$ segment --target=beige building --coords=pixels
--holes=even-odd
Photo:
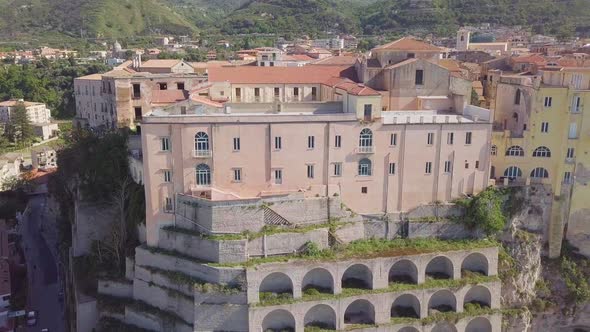
[[[378,75],[394,77],[403,71],[406,75],[405,79],[383,87],[392,89],[380,91],[358,82],[357,73],[366,77],[367,73],[345,66],[318,66],[297,68],[279,67],[234,67],[210,69],[208,85],[193,93],[187,101],[156,109],[142,120],[144,172],[147,200],[147,239],[150,244],[157,244],[159,228],[174,223],[175,198],[179,195],[201,197],[213,201],[232,201],[300,193],[306,198],[338,196],[353,211],[363,214],[399,213],[426,203],[452,200],[466,194],[475,194],[488,186],[490,158],[491,115],[488,110],[466,104],[466,95],[446,69],[429,61],[437,58],[436,50],[428,48],[424,55],[416,48],[416,57],[409,61],[381,49],[374,52],[386,63],[400,60],[405,64],[383,69]],[[410,40],[401,43],[425,47],[421,42]],[[433,78],[442,83],[442,87],[429,85]],[[226,98],[227,102],[219,103],[220,98]]]
[[[32,123],[36,124],[45,123],[49,123],[51,119],[51,114],[49,110],[44,103],[30,102],[21,99],[19,100],[11,100],[0,102],[0,122],[6,123],[10,121],[11,118],[14,111],[15,107],[21,103],[25,106],[28,118]]]

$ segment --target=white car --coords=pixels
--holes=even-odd
[[[31,311],[29,311],[26,315],[26,322],[27,326],[32,326],[36,325],[37,321],[37,311],[33,310]]]

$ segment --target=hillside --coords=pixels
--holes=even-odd
[[[185,18],[175,13],[169,8],[156,0],[0,0],[0,30],[0,35],[6,37],[15,37],[22,34],[33,35],[48,32],[56,32],[72,36],[85,35],[91,37],[123,37],[141,34],[165,32],[170,33],[189,34],[195,31],[194,25]]]

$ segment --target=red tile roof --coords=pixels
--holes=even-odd
[[[189,96],[185,90],[153,90],[152,95],[151,104],[170,104],[186,100]]]
[[[405,51],[428,52],[439,52],[442,50],[435,46],[409,37],[405,37],[400,39],[399,39],[390,43],[376,47],[375,50],[390,50]]]
[[[541,64],[546,63],[546,58],[538,54],[532,54],[532,55],[516,57],[513,57],[512,60],[515,63],[530,63]]]
[[[316,66],[292,67],[249,67],[245,66],[237,67],[228,67],[210,68],[208,79],[211,82],[229,82],[233,84],[321,84],[334,77],[342,77],[356,80],[356,72],[353,66],[328,66],[314,65]]]

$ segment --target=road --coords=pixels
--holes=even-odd
[[[58,272],[56,254],[56,237],[48,236],[49,244],[43,234],[43,227],[47,228],[47,223],[43,223],[46,200],[46,195],[32,196],[28,204],[28,211],[23,220],[21,230],[28,270],[28,289],[27,310],[38,310],[38,320],[35,326],[27,328],[26,332],[38,332],[44,328],[48,328],[50,332],[65,332],[64,311],[63,303],[59,301],[58,296],[61,286],[60,276]]]

